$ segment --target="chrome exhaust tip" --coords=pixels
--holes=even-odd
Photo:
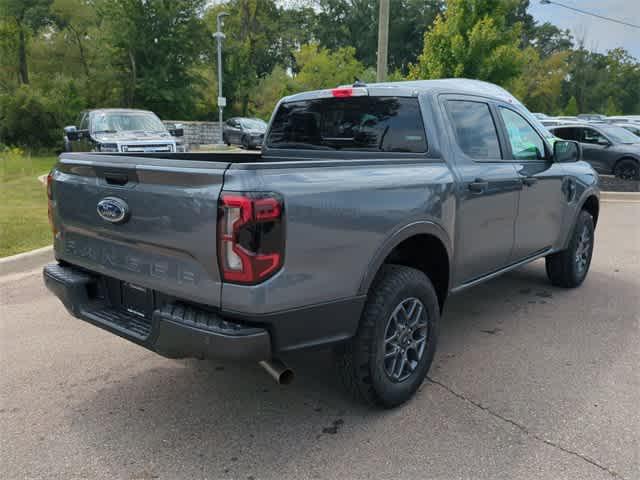
[[[281,360],[277,359],[273,359],[268,361],[260,361],[259,364],[278,384],[282,385],[286,385],[291,383],[294,378],[294,374],[293,370],[286,366]]]

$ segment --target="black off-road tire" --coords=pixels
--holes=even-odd
[[[628,180],[636,180],[640,179],[640,162],[632,158],[623,158],[616,163],[614,170],[614,175],[618,178]]]
[[[378,274],[370,290],[361,318],[359,328],[355,337],[348,342],[336,348],[336,358],[342,380],[345,386],[355,398],[370,404],[387,408],[395,407],[409,400],[421,385],[431,365],[436,349],[440,311],[437,295],[431,282],[425,274],[415,269],[398,265],[384,265]],[[393,381],[385,369],[385,336],[392,313],[407,299],[419,299],[426,315],[426,341],[425,346],[414,370],[406,379]]]
[[[569,244],[567,249],[546,257],[546,270],[548,278],[554,286],[566,288],[574,288],[580,286],[585,279],[588,273],[591,261],[594,245],[594,230],[595,230],[593,218],[587,211],[582,210],[579,214],[570,239]],[[586,232],[589,238],[589,243],[586,249],[582,243],[582,239]],[[578,258],[579,254],[582,259]],[[584,255],[580,254],[584,251]],[[581,264],[585,265],[581,268]]]

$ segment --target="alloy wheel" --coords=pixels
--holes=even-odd
[[[588,265],[589,261],[591,246],[591,235],[587,226],[585,225],[582,230],[578,239],[576,250],[575,259],[577,271],[581,276],[584,273]]]
[[[428,339],[428,321],[426,309],[420,300],[412,297],[404,300],[395,308],[388,321],[385,329],[384,344],[384,368],[387,375],[393,382],[401,382],[410,377],[417,367],[423,356]]]

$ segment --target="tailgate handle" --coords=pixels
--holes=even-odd
[[[107,183],[113,185],[119,185],[121,186],[126,184],[129,180],[128,175],[123,173],[113,173],[105,172],[104,177]]]

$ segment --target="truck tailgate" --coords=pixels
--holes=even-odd
[[[56,258],[98,273],[181,298],[213,306],[220,305],[221,284],[217,261],[216,238],[218,200],[228,162],[179,160],[175,159],[133,156],[84,154],[63,154],[53,173],[52,184],[54,225],[57,230],[54,243]],[[112,199],[116,200],[116,214],[122,209],[127,210],[122,220],[112,223],[117,215],[109,220],[108,208],[113,207]],[[98,211],[98,204],[106,198],[110,199],[103,203],[102,216]]]

